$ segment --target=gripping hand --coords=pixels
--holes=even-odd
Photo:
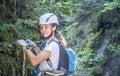
[[[17,41],[17,43],[18,43],[22,46],[24,47],[25,45],[25,47],[28,46],[28,45],[25,40],[21,40],[23,39]]]
[[[19,44],[27,49],[31,48],[30,47],[26,42],[27,41],[20,39],[22,40],[18,40],[17,43],[19,43]]]
[[[27,43],[30,47],[33,47],[38,46],[31,40],[29,39],[26,41]]]

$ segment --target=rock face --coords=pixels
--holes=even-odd
[[[106,65],[104,69],[104,71],[103,75],[106,76],[119,76],[120,74],[120,57],[118,58],[112,58],[111,60],[109,59],[107,64]]]
[[[103,71],[101,73],[94,75],[97,76],[120,76],[120,30],[119,32],[120,26],[120,12],[118,8],[110,11],[108,11],[106,12],[101,15],[98,22],[99,24],[97,28],[100,30],[102,30],[101,34],[99,35],[98,40],[95,45],[94,48],[94,49],[98,55],[104,55],[106,56],[106,60],[104,64],[102,65]]]
[[[97,24],[92,29],[89,27],[92,27],[91,23],[89,18],[84,21],[81,22],[79,19],[79,21],[81,25],[80,26],[76,26],[77,28],[75,29],[81,28],[78,32],[76,36],[80,40],[78,40],[79,42],[78,47],[80,44],[80,48],[81,48],[83,44],[85,49],[87,45],[87,41],[85,44],[85,40],[91,39],[92,45],[90,45],[93,50],[94,51],[96,56],[92,59],[94,60],[97,56],[103,57],[102,56],[106,58],[104,59],[103,60],[103,61],[99,63],[99,61],[101,60],[97,59],[98,63],[95,61],[93,61],[90,65],[92,64],[92,66],[88,66],[84,64],[81,64],[87,66],[87,68],[85,67],[82,71],[81,69],[83,68],[80,68],[81,73],[79,73],[79,76],[120,76],[120,8],[115,8],[117,9],[110,10],[103,13],[102,12],[100,16],[99,16]],[[92,68],[90,67],[94,68],[98,68],[93,70],[92,70],[86,72],[87,69]],[[83,59],[81,58],[88,57],[82,54],[80,54],[80,58]],[[86,52],[83,52],[85,50],[79,50],[84,53]],[[86,64],[89,64],[88,60],[87,62],[86,60]],[[91,71],[92,73],[93,74],[87,73]],[[99,31],[99,33],[96,37],[96,32],[97,34]],[[93,31],[88,31],[91,29]],[[87,59],[88,59],[91,57],[89,56]],[[84,70],[86,71],[83,71]]]

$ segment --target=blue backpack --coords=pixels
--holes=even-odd
[[[73,49],[69,48],[64,49],[60,43],[53,39],[52,39],[49,44],[52,42],[56,42],[59,46],[60,50],[60,55],[59,59],[60,57],[59,61],[59,65],[58,70],[61,70],[61,67],[64,67],[67,71],[67,73],[72,74],[76,69],[77,62],[77,58],[75,52],[74,53]],[[51,65],[51,62],[49,59],[48,57],[47,62],[50,63],[49,65]],[[43,43],[44,45],[44,42]],[[43,46],[43,45],[42,44],[42,46]]]
[[[60,55],[59,59],[60,57],[59,61],[60,59],[59,63],[59,67],[61,66],[65,68],[69,74],[71,74],[76,70],[77,62],[77,57],[75,53],[72,48],[68,48],[64,49],[60,43],[53,39],[49,42],[55,42],[59,45],[60,51]],[[58,68],[59,69],[60,71],[60,68]],[[67,54],[66,55],[66,53],[67,53]],[[68,56],[67,57],[67,55],[68,55]]]
[[[69,48],[66,48],[67,54],[68,52],[69,60],[69,74],[71,74],[76,70],[77,62],[77,58],[75,52],[74,53],[73,49]]]

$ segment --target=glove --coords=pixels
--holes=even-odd
[[[26,40],[21,40],[23,39],[17,41],[17,44],[18,42],[21,46],[25,47],[29,45],[24,41]]]
[[[26,41],[29,46],[35,48],[33,47],[38,46],[31,40],[29,39]]]

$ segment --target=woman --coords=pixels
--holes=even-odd
[[[40,64],[39,67],[40,70],[43,71],[49,70],[52,69],[57,70],[59,61],[59,50],[60,52],[59,45],[55,42],[49,42],[53,39],[58,42],[59,42],[57,38],[56,39],[57,33],[56,29],[58,24],[59,26],[58,20],[55,14],[49,13],[42,15],[39,19],[39,21],[40,31],[42,35],[46,40],[46,45],[45,47],[41,52],[39,48],[33,41],[29,40],[28,39],[28,43],[24,43],[26,42],[23,40],[18,40],[17,42],[21,44],[22,46],[26,46],[25,52],[27,55],[27,56],[29,59],[32,65],[35,66],[39,64]],[[32,46],[36,54],[36,56],[33,52],[32,53],[30,48],[29,50],[29,46]],[[50,66],[50,65],[47,61],[48,58],[49,60],[52,64],[52,66]],[[61,74],[63,73],[62,71]]]

